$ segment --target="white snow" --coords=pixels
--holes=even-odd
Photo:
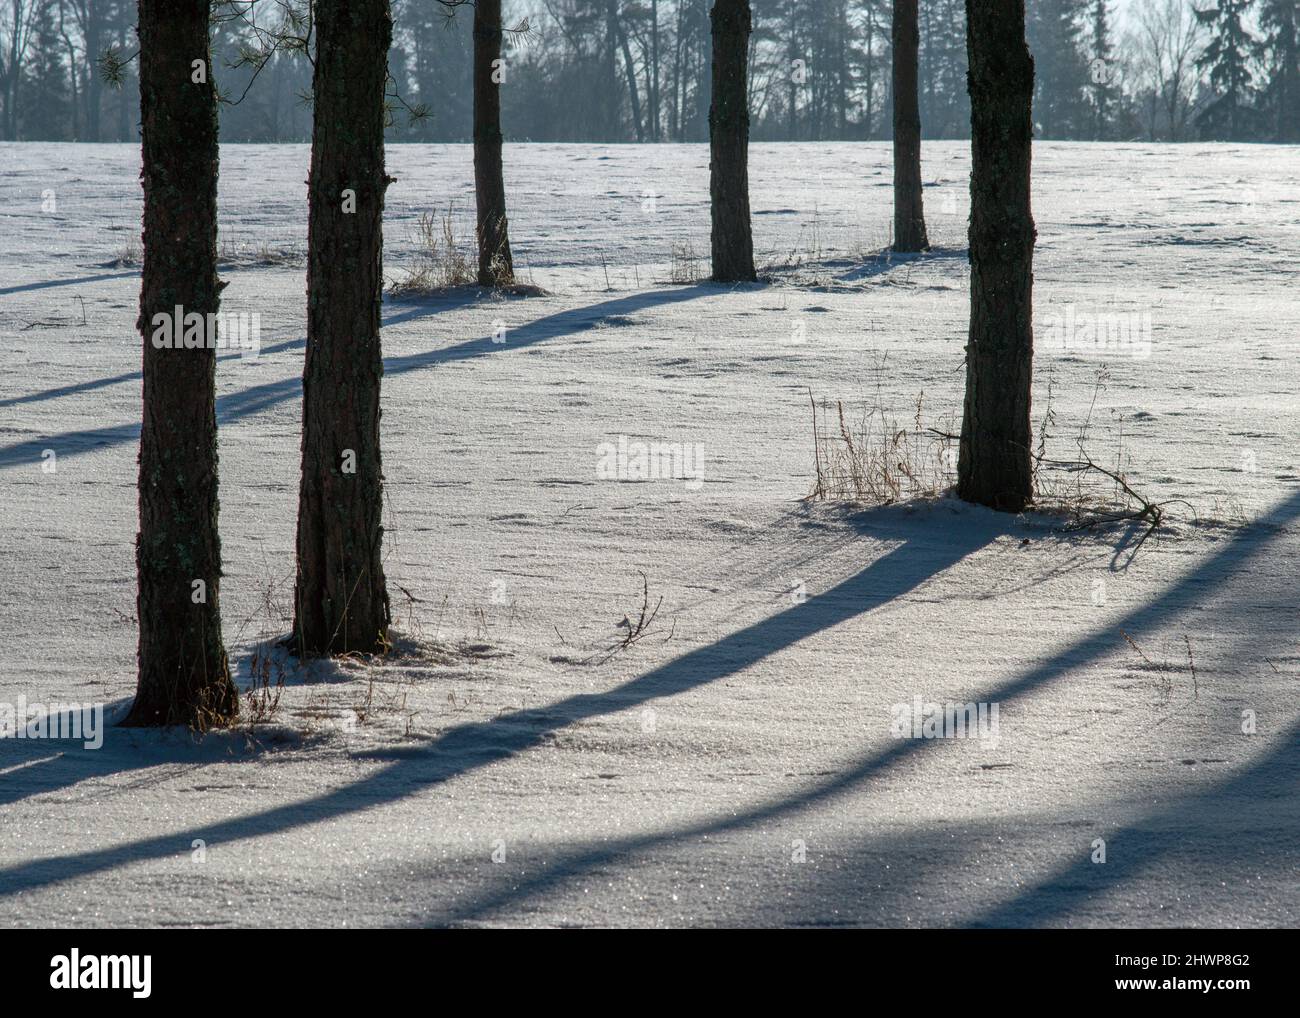
[[[463,294],[385,306],[383,451],[388,497],[387,568],[402,650],[389,661],[286,665],[288,684],[272,722],[205,738],[112,729],[98,751],[67,742],[0,739],[0,894],[12,925],[1295,925],[1300,908],[1299,367],[1299,150],[1278,146],[1036,145],[1036,426],[1052,388],[1049,453],[1069,459],[1091,406],[1090,453],[1153,498],[1187,500],[1134,556],[1128,528],[1063,535],[1056,516],[1005,517],[947,499],[865,509],[803,503],[814,478],[808,398],[885,406],[907,425],[922,389],[927,423],[956,431],[963,382],[968,146],[936,142],[924,151],[932,256],[886,262],[891,193],[888,145],[754,145],[751,171],[758,261],[785,266],[768,285],[671,284],[673,248],[690,243],[707,271],[707,150],[697,146],[507,146],[512,239],[521,273],[551,295],[491,301]],[[139,234],[138,150],[129,146],[0,145],[0,633],[0,702],[128,704],[134,688],[135,480],[139,406],[138,269],[112,264]],[[220,183],[226,310],[260,313],[262,356],[218,365],[225,629],[232,661],[246,685],[258,641],[284,633],[296,511],[304,293],[306,147],[225,146]],[[464,228],[472,206],[471,156],[464,146],[393,146],[386,227],[389,277],[411,262],[416,215],[449,207]],[[891,707],[914,699],[1000,704],[998,742],[892,738]],[[598,449],[620,439],[703,447],[703,485],[601,479]],[[1150,315],[1149,357],[1080,355],[1052,345],[1048,316]],[[641,606],[642,572],[661,609],[646,638],[609,656]]]

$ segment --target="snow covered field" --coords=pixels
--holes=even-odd
[[[385,305],[384,447],[389,587],[402,644],[390,660],[293,666],[273,652],[268,674],[287,668],[278,711],[251,731],[205,738],[109,729],[99,750],[64,741],[0,739],[0,890],[8,925],[1295,925],[1300,917],[1300,328],[1300,150],[1274,147],[1041,144],[1035,147],[1037,424],[1050,401],[1049,456],[1072,460],[1085,420],[1089,454],[1169,506],[1172,520],[1132,554],[1140,528],[1061,533],[1059,516],[1008,518],[943,499],[864,509],[803,502],[814,482],[810,399],[887,409],[909,428],[922,390],[925,424],[956,431],[963,382],[968,146],[954,141],[924,149],[931,256],[887,261],[891,193],[888,145],[756,145],[750,154],[756,252],[774,281],[737,289],[680,280],[708,273],[707,149],[693,146],[507,146],[515,264],[548,295],[492,301],[464,294]],[[0,703],[105,703],[119,715],[135,690],[135,488],[139,408],[138,270],[122,260],[140,234],[137,148],[0,144]],[[293,566],[303,341],[306,147],[225,147],[221,183],[224,309],[261,315],[261,356],[219,363],[224,622],[232,663],[248,685],[260,641],[283,634]],[[474,196],[468,147],[390,147],[386,272],[395,280],[412,261],[416,216],[432,209],[468,225]],[[998,705],[997,739],[895,738],[893,708],[916,699]],[[605,469],[621,438],[700,456],[694,479],[621,480]],[[1101,353],[1079,337],[1121,315],[1135,327],[1127,342]],[[643,580],[659,613],[645,638],[611,653],[641,612]]]

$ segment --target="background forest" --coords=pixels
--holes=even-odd
[[[1299,0],[1037,0],[1028,4],[1027,31],[1037,70],[1034,116],[1039,136],[1047,139],[1296,141],[1300,132]],[[506,40],[502,122],[508,140],[571,142],[700,142],[708,140],[709,46],[708,0],[505,0]],[[890,137],[890,0],[755,0],[749,69],[754,141],[883,139]],[[1,0],[0,5],[0,140],[133,141],[137,138],[136,5],[128,0]],[[223,141],[300,142],[309,140],[311,67],[303,48],[284,39],[310,30],[301,3],[217,3],[214,51],[221,77]],[[393,111],[389,141],[465,142],[471,131],[471,12],[431,0],[394,0],[395,33],[389,61]],[[920,111],[925,138],[965,138],[970,129],[962,0],[927,0],[920,5]]]

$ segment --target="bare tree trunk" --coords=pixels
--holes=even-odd
[[[632,119],[637,143],[645,142],[645,133],[639,93],[636,82],[634,65],[628,37],[618,11],[618,0],[607,0],[607,16],[609,31],[614,34],[623,58],[625,71],[624,75],[629,93]]]
[[[21,29],[23,10],[18,0],[13,1],[13,22],[14,26],[10,42],[10,54],[7,63],[7,92],[4,111],[7,140],[18,141],[18,103],[19,87],[22,76],[22,59],[24,54],[20,47]]]
[[[875,27],[874,12],[868,8],[866,24],[866,35],[864,51],[865,101],[865,130],[864,137],[868,140],[873,139],[875,62],[874,55]]]
[[[835,104],[837,140],[846,140],[847,110],[849,88],[848,55],[847,5],[845,0],[838,0],[835,9],[836,83]]]
[[[58,9],[58,19],[59,33],[67,52],[68,60],[70,95],[70,118],[72,130],[72,141],[82,141],[80,117],[81,113],[78,63],[75,46],[65,26],[65,9],[61,3]]]
[[[90,1],[87,5],[87,15],[84,27],[85,36],[86,80],[86,89],[85,93],[87,106],[86,125],[86,140],[90,142],[101,142],[101,106],[102,86],[98,64],[100,56],[103,22],[103,15],[96,3]]]
[[[661,117],[661,104],[660,49],[659,45],[660,35],[658,13],[658,0],[651,0],[651,57],[650,61],[651,81],[649,92],[649,100],[651,107],[651,140],[657,143],[662,140]]]
[[[919,31],[918,24],[918,0],[894,0],[892,32],[893,150],[894,207],[894,250],[902,252],[924,251],[929,247],[923,211],[921,168],[921,127],[918,92]]]
[[[514,283],[512,255],[509,242],[502,155],[503,138],[500,120],[500,88],[497,69],[502,47],[501,0],[480,0],[475,4],[473,29],[474,47],[474,158],[479,256],[478,284],[485,287],[509,286]]]
[[[119,87],[117,141],[126,142],[130,140],[130,93],[128,89]],[[117,44],[120,52],[124,53],[128,52],[126,34],[129,27],[124,16],[125,6],[119,13],[119,21],[117,35]]]
[[[749,129],[747,60],[751,20],[749,0],[715,0],[711,13],[713,49],[712,72],[712,99],[709,116],[711,148],[710,177],[712,228],[711,238],[713,279],[720,281],[752,281],[756,279],[753,258],[747,163]]]
[[[382,217],[387,178],[384,161],[384,94],[392,23],[388,0],[317,0],[312,159],[309,180],[308,323],[304,379],[302,462],[298,523],[295,638],[298,655],[383,651],[387,647],[390,610],[381,555],[382,468],[380,450],[380,386],[383,367],[380,340]]]
[[[696,34],[695,61],[695,75],[696,87],[693,97],[694,114],[691,121],[693,130],[689,140],[701,140],[708,131],[708,118],[712,105],[712,90],[711,59],[712,47],[708,32],[703,30]],[[705,23],[701,20],[701,28]]]
[[[682,130],[684,35],[684,5],[678,2],[677,9],[676,31],[674,33],[674,54],[672,78],[670,122],[670,134],[673,141],[683,141]]]
[[[1031,436],[1030,410],[1032,371],[1032,258],[1036,234],[1030,204],[1031,117],[1034,65],[1025,42],[1025,0],[966,0],[972,135],[971,222],[970,226],[971,302],[966,388],[958,470],[959,497],[1001,510],[1018,512],[1032,501]]]
[[[619,36],[619,48],[623,53],[623,76],[628,82],[628,99],[632,105],[632,125],[636,130],[637,142],[646,142],[646,129],[641,112],[641,94],[637,90],[637,67],[632,61],[632,47],[628,42],[628,31],[619,15],[619,5],[616,0],[610,0],[610,17],[614,24],[615,33]]]
[[[800,83],[795,74],[795,62],[798,57],[798,38],[796,30],[796,0],[789,0],[787,23],[787,72],[789,84],[788,135],[787,141],[797,141],[797,105],[798,91]]]
[[[596,85],[596,98],[602,113],[600,123],[593,140],[614,138],[620,135],[622,125],[620,121],[621,103],[619,98],[618,53],[618,42],[614,22],[609,17],[607,8],[605,20],[605,36],[602,46],[599,74]]]
[[[215,414],[215,348],[208,345],[207,315],[218,312],[220,289],[216,260],[218,149],[216,95],[211,75],[208,0],[139,0],[139,71],[142,113],[143,263],[138,327],[143,340],[143,414],[139,459],[139,534],[137,540],[138,683],[136,697],[125,724],[139,726],[179,724],[201,729],[233,720],[238,714],[238,694],[230,676],[222,634],[219,593],[221,560],[218,526],[217,432]],[[192,320],[200,315],[199,346],[173,345]]]

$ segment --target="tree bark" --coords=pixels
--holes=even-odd
[[[142,125],[143,263],[138,327],[143,341],[143,414],[139,459],[139,532],[137,540],[138,683],[136,697],[125,724],[139,726],[184,724],[200,730],[235,719],[239,701],[224,649],[219,602],[221,562],[218,522],[217,432],[215,414],[215,350],[206,344],[193,348],[159,347],[168,337],[156,330],[170,322],[176,336],[185,326],[184,316],[216,314],[222,285],[217,276],[218,129],[216,95],[211,75],[208,0],[140,0],[138,12]],[[202,61],[204,82],[194,82],[194,61]]]
[[[965,400],[958,469],[958,493],[962,499],[1016,513],[1032,501],[1031,435],[1032,327],[1032,259],[1036,232],[1031,212],[1030,183],[1034,65],[1025,41],[1025,0],[966,0],[972,134],[971,221],[969,230],[971,303]]]
[[[919,31],[918,20],[918,0],[894,0],[892,30],[893,154],[894,188],[894,250],[901,252],[920,252],[929,248],[923,209],[921,170],[921,127],[918,92]]]
[[[386,650],[390,610],[381,555],[382,468],[380,450],[380,385],[383,368],[380,339],[382,214],[387,183],[384,159],[384,89],[392,23],[388,0],[317,0],[313,133],[309,188],[308,289],[307,345],[303,381],[302,465],[298,519],[295,642],[299,656]]]
[[[712,278],[717,281],[752,281],[756,279],[753,258],[747,163],[749,124],[747,84],[748,43],[751,27],[749,0],[715,0],[711,13],[713,50],[712,69],[712,98],[709,115],[711,150],[710,163]]]
[[[474,159],[479,256],[478,284],[485,287],[509,286],[514,283],[512,255],[509,242],[502,156],[503,137],[500,120],[500,84],[493,80],[494,64],[501,56],[503,29],[501,18],[501,0],[476,0],[473,23],[474,61],[473,75]]]

